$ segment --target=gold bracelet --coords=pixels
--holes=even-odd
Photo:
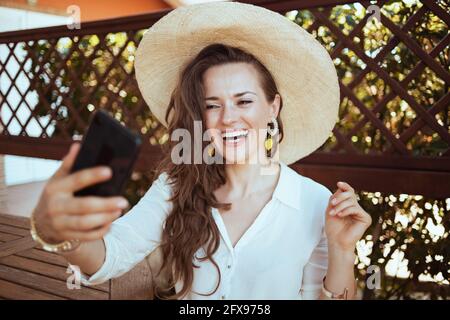
[[[322,286],[322,293],[327,297],[332,299],[341,300],[347,300],[348,298],[348,288],[344,288],[344,292],[340,294],[338,294],[331,292],[325,288],[325,283],[326,275],[323,279]]]
[[[36,242],[40,244],[45,251],[57,253],[62,252],[69,252],[74,250],[78,248],[81,242],[77,239],[71,240],[67,240],[60,243],[55,244],[51,244],[47,242],[44,241],[39,235],[36,228],[36,225],[34,217],[34,213],[33,213],[30,218],[30,222],[31,226],[30,231],[32,239]]]

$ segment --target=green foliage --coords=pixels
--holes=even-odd
[[[357,266],[360,287],[365,289],[365,280],[374,273],[367,273],[367,268],[371,265],[377,265],[380,269],[381,288],[377,290],[365,290],[363,297],[388,299],[393,298],[411,299],[422,298],[448,298],[449,293],[448,289],[450,248],[449,244],[450,216],[450,199],[444,200],[433,200],[422,197],[403,194],[393,195],[365,192],[360,192],[360,204],[367,211],[371,213],[374,222],[358,245],[358,257]]]
[[[450,199],[429,199],[419,196],[376,194],[360,191],[361,205],[372,214],[374,223],[360,242],[357,262],[360,288],[365,288],[364,298],[441,298],[445,299],[449,296],[450,242],[449,238],[450,222]],[[392,92],[392,88],[373,71],[367,72],[360,80],[357,76],[367,68],[366,63],[350,48],[344,45],[343,49],[334,59],[339,77],[343,84],[351,87],[354,94],[369,110],[373,110],[388,94],[392,94],[386,105],[376,115],[397,139],[400,134],[411,126],[418,117],[415,110],[408,103]],[[449,91],[448,83],[438,77],[430,68],[427,67],[407,84],[407,91],[422,108],[428,110]],[[422,61],[401,41],[381,58],[376,61],[378,65],[397,81],[402,81]],[[422,18],[407,32],[423,50],[429,53],[448,33],[448,26],[430,11],[426,11]],[[372,19],[351,39],[367,56],[376,59],[393,36],[392,32],[376,19]],[[450,147],[432,130],[425,125],[406,143],[406,147],[414,156],[439,156]],[[392,147],[390,142],[371,122],[367,123],[351,137],[352,145],[361,153],[382,154]],[[335,6],[330,13],[330,19],[348,38],[352,31],[363,19],[366,14],[365,8],[359,4]],[[390,1],[381,8],[381,12],[401,28],[423,5],[417,1]],[[339,128],[341,132],[349,134],[358,122],[365,118],[360,110],[347,96],[341,102]],[[318,28],[310,31],[332,53],[341,40],[322,23],[318,23]],[[311,28],[315,19],[314,12],[304,10],[286,15],[305,29]],[[372,275],[365,272],[370,265],[378,265],[381,270],[381,289],[368,290],[365,280]],[[450,50],[448,46],[434,58],[446,69],[450,70]],[[449,110],[448,106],[435,116],[441,126],[450,130]],[[337,142],[334,136],[321,149],[330,150]],[[448,4],[440,3],[449,12]],[[395,271],[395,265],[400,269]]]

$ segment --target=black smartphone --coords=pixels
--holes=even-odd
[[[90,186],[74,193],[75,196],[84,196],[88,195],[103,196],[114,196],[121,195],[130,176],[134,165],[139,153],[142,142],[140,135],[122,125],[121,123],[104,110],[98,110],[92,115],[88,129],[82,140],[79,152],[71,169],[71,173],[83,169],[101,165],[109,166],[112,170],[112,178],[107,181]]]

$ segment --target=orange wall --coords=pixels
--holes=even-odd
[[[68,15],[66,8],[71,5],[76,5],[80,7],[81,13],[81,20],[84,21],[104,19],[108,18],[140,14],[170,8],[170,6],[162,0],[35,0],[37,5],[30,5],[27,0],[17,0],[13,1],[9,0],[6,1],[0,0],[0,6],[20,8],[36,11],[52,13],[64,15]]]

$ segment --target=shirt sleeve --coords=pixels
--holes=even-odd
[[[318,213],[320,229],[320,239],[313,251],[308,262],[305,266],[303,271],[302,286],[300,292],[301,299],[310,300],[318,300],[321,293],[323,278],[325,277],[328,266],[328,244],[325,229],[325,216],[329,198],[333,194],[325,187],[322,188],[327,190],[325,190],[320,198],[318,208]]]
[[[102,283],[112,278],[118,277],[129,271],[140,262],[157,247],[161,240],[162,229],[165,220],[171,209],[171,203],[167,200],[171,197],[170,190],[170,186],[167,182],[167,173],[162,173],[153,183],[147,192],[133,208],[129,212],[113,222],[110,230],[103,238],[106,250],[105,259],[103,264],[97,272],[89,277],[85,275],[81,274],[81,280],[84,285],[94,285]]]

